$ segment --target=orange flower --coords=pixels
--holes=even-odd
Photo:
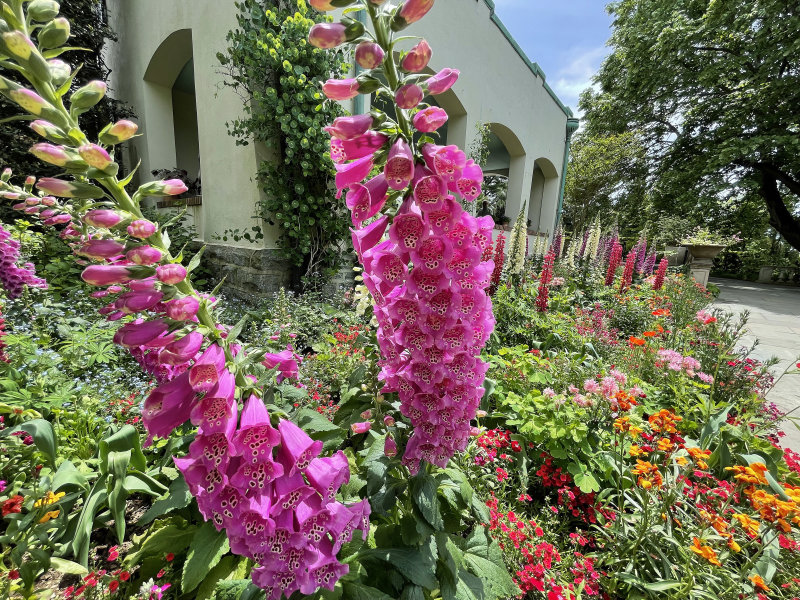
[[[687,450],[690,455],[697,465],[699,469],[706,470],[708,469],[708,465],[705,460],[705,459],[709,458],[712,454],[710,450],[702,450],[698,448],[688,448]]]
[[[749,466],[741,466],[727,467],[726,470],[735,472],[734,478],[741,483],[767,485],[768,483],[764,475],[767,470],[766,464],[760,463],[753,463]]]
[[[759,521],[753,519],[747,515],[743,514],[734,514],[733,517],[739,522],[741,526],[746,532],[749,536],[754,537],[758,536],[759,526]]]
[[[709,546],[703,546],[699,537],[693,537],[693,545],[689,549],[712,564],[718,566],[722,566],[715,551]]]
[[[653,331],[645,331],[643,334],[643,336],[647,338],[651,337],[655,337],[657,334],[657,332]]]
[[[660,488],[663,484],[663,479],[657,467],[651,463],[637,459],[637,464],[631,472],[635,475],[638,475],[637,482],[639,486],[645,489],[649,489],[654,485]]]
[[[632,457],[636,457],[640,456],[645,453],[644,452],[638,445],[631,445],[630,449],[629,450],[630,454]]]
[[[648,419],[651,429],[655,432],[677,433],[677,430],[675,426],[676,423],[682,420],[682,417],[678,416],[669,410],[663,409],[655,414],[651,415]]]
[[[680,466],[682,467],[687,465],[689,461],[688,460],[685,456],[680,456],[675,458],[675,462]]]
[[[675,448],[675,444],[671,440],[667,438],[661,438],[657,443],[657,447],[659,451],[667,453],[673,452]]]
[[[55,510],[44,513],[44,516],[39,519],[39,523],[45,523],[51,520],[52,519],[57,518],[60,513],[60,510]]]
[[[731,525],[720,516],[715,514],[713,514],[701,509],[700,514],[702,518],[711,524],[715,531],[723,537],[730,537],[728,530]]]
[[[669,309],[663,308],[662,309],[658,309],[652,312],[652,315],[658,317],[667,317],[671,316],[671,313]]]
[[[741,548],[739,544],[734,540],[732,536],[728,538],[727,542],[729,549],[730,549],[734,552],[740,552]]]
[[[630,423],[630,417],[625,416],[617,418],[614,423],[614,429],[623,433],[629,433],[632,438],[636,439],[644,431],[642,429],[635,426]]]
[[[644,339],[632,336],[629,338],[629,342],[631,346],[642,346],[646,344],[646,340]]]
[[[754,584],[755,588],[769,593],[771,590],[766,584],[761,576],[756,574],[757,575],[749,576],[749,580]]]

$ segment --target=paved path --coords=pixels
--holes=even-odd
[[[800,417],[800,371],[794,366],[800,356],[800,289],[725,279],[712,278],[711,282],[720,287],[721,293],[716,302],[716,306],[738,314],[746,310],[751,311],[747,327],[748,331],[742,342],[748,346],[757,339],[759,344],[751,355],[756,359],[765,360],[775,356],[780,361],[772,370],[776,383],[766,397],[786,412],[794,410],[793,416]],[[784,428],[786,435],[782,440],[783,445],[800,453],[800,431],[794,424],[787,422]]]

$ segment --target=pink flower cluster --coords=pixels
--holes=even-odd
[[[145,404],[145,418],[152,418],[154,410],[161,416],[169,403],[175,411],[175,396],[191,397],[204,391],[203,399],[185,404],[192,423],[198,426],[198,435],[190,446],[188,457],[175,459],[197,501],[201,513],[219,529],[226,528],[232,551],[258,563],[252,574],[254,583],[265,590],[268,598],[276,600],[298,591],[309,595],[321,586],[330,590],[349,569],[335,558],[342,545],[351,540],[354,531],[359,528],[365,537],[369,529],[370,506],[366,500],[347,507],[334,499],[339,487],[350,479],[348,460],[341,451],[328,458],[319,458],[323,443],[313,440],[291,421],[279,421],[278,428],[273,428],[266,408],[259,396],[251,395],[237,420],[238,406],[235,397],[234,375],[226,368],[224,350],[213,344],[189,371],[149,397]]]
[[[700,371],[701,365],[699,361],[693,357],[681,355],[679,352],[669,349],[659,349],[657,353],[658,359],[656,362],[656,367],[664,367],[670,370],[678,372],[683,371],[691,378],[696,376],[702,381],[709,384],[713,383],[714,380],[712,376]]]
[[[623,250],[622,246],[615,238],[611,247],[608,267],[605,282],[606,287],[609,287],[613,285],[617,269],[621,261]]]
[[[668,262],[669,262],[667,258],[662,258],[659,264],[655,277],[653,284],[653,289],[657,291],[661,289],[663,285],[667,271],[668,266]]]
[[[9,297],[13,299],[21,295],[25,286],[41,288],[47,288],[47,281],[35,275],[34,264],[27,263],[20,267],[16,264],[19,259],[20,242],[12,238],[12,235],[0,225],[0,282]]]

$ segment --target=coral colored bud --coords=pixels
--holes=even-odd
[[[396,456],[398,451],[396,443],[392,436],[387,435],[384,446],[384,455],[390,458]]]
[[[126,254],[127,259],[138,265],[151,265],[157,263],[162,259],[163,255],[161,251],[151,246],[145,245],[130,249]]]
[[[402,109],[411,109],[417,106],[422,100],[424,96],[424,93],[421,87],[415,84],[407,84],[398,89],[395,95],[395,101],[398,107]]]
[[[368,432],[371,428],[371,422],[362,422],[360,423],[353,423],[351,426],[351,430],[356,434],[363,434]]]
[[[323,12],[331,11],[337,8],[331,4],[330,0],[309,0],[310,5],[317,10]]]
[[[90,240],[83,245],[80,249],[76,251],[76,254],[95,259],[106,259],[121,255],[124,251],[124,246],[114,240],[108,239],[97,239],[95,240]]]
[[[150,182],[143,185],[139,188],[138,193],[143,196],[163,196],[167,195],[172,196],[181,194],[188,191],[188,187],[179,179],[173,179],[169,180],[165,180]]]
[[[382,64],[385,58],[385,53],[381,46],[375,42],[363,41],[356,46],[355,59],[357,64],[366,69],[372,69],[376,68]]]
[[[58,48],[67,42],[71,34],[70,23],[65,17],[59,17],[46,24],[39,32],[37,36],[37,40],[41,48]]]
[[[92,167],[101,171],[107,169],[113,162],[108,152],[103,148],[96,144],[87,144],[80,147],[78,151],[82,158]]]
[[[96,80],[90,82],[76,91],[70,98],[70,104],[72,109],[87,110],[93,107],[103,99],[107,91],[107,86],[103,81]]]
[[[138,125],[132,121],[126,120],[120,120],[115,123],[107,125],[101,132],[99,136],[101,143],[108,145],[115,145],[130,139],[135,135],[138,130]]]
[[[441,128],[448,120],[448,113],[440,107],[432,106],[415,114],[413,118],[413,125],[418,131],[428,133],[434,132]]]
[[[194,296],[186,296],[186,297],[175,299],[166,304],[166,314],[172,319],[180,321],[190,320],[196,316],[199,309],[199,301]]]
[[[390,415],[386,415],[383,420],[385,426],[388,427],[394,427],[396,423],[394,417]]]
[[[367,410],[363,411],[360,415],[360,418],[365,419],[363,420],[368,420],[372,418],[372,410]]]
[[[355,97],[359,94],[359,82],[354,78],[341,80],[329,79],[323,86],[323,92],[327,98],[338,101],[342,101],[351,99]]]
[[[69,198],[94,199],[103,197],[104,193],[102,189],[93,185],[80,182],[70,182],[53,178],[42,178],[37,182],[36,187],[47,194],[55,196]]]
[[[156,225],[148,220],[140,219],[132,222],[127,228],[129,235],[141,239],[145,239],[151,237],[156,231]]]
[[[96,209],[87,212],[83,219],[84,223],[94,227],[103,228],[111,228],[119,224],[123,219],[122,215],[112,210],[106,209]]]
[[[156,268],[156,274],[159,281],[169,285],[175,285],[181,282],[186,278],[187,271],[181,264],[167,264],[165,265],[161,265]]]
[[[456,69],[445,68],[441,71],[426,81],[425,84],[427,89],[430,94],[435,95],[440,94],[448,90],[453,86],[460,76],[460,72]]]

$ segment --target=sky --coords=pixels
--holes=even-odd
[[[610,35],[611,19],[605,10],[605,0],[495,0],[496,13],[532,61],[538,63],[546,75],[547,81],[565,105],[578,114],[578,98],[582,90],[589,86],[592,75],[596,72],[608,52],[606,42]]]

